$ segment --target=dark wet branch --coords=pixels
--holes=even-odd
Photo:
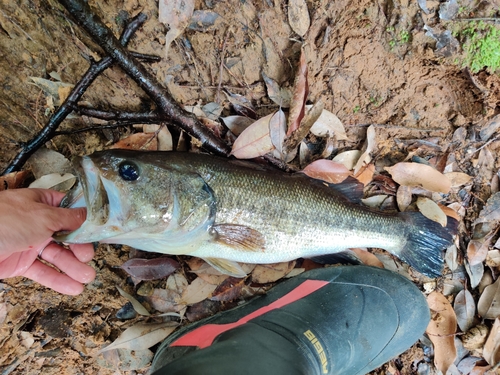
[[[56,111],[42,130],[33,138],[29,141],[21,145],[22,148],[2,173],[3,175],[20,170],[32,154],[42,146],[46,142],[53,138],[57,129],[62,122],[72,111],[87,89],[101,73],[113,64],[113,59],[110,57],[104,57],[98,62],[91,60],[90,66],[82,78],[74,87],[66,100]],[[140,26],[144,23],[147,18],[145,14],[140,13],[128,23],[123,32],[119,42],[124,46],[128,43],[131,37]]]
[[[81,115],[108,121],[130,121],[136,123],[149,123],[168,122],[169,118],[165,114],[161,113],[153,112],[144,113],[112,111],[105,111],[97,109],[89,108],[79,106],[74,108],[74,111]]]
[[[208,151],[221,155],[228,155],[230,150],[228,145],[218,138],[207,128],[192,114],[180,107],[171,96],[167,89],[158,84],[155,78],[125,49],[99,17],[92,13],[91,8],[85,0],[58,0],[94,40],[151,98],[155,102],[158,107],[158,111],[166,115],[170,121],[178,126],[192,136],[200,141],[203,147]]]

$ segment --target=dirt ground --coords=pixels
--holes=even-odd
[[[284,86],[291,86],[302,46],[308,63],[310,102],[323,101],[326,109],[337,115],[345,126],[349,140],[335,143],[334,153],[361,148],[368,125],[375,123],[378,143],[376,161],[387,164],[405,160],[426,141],[433,146],[415,155],[427,157],[455,154],[462,172],[478,177],[477,164],[466,154],[480,148],[478,131],[485,122],[499,112],[500,84],[498,77],[483,71],[474,75],[453,64],[453,58],[441,58],[435,54],[436,41],[425,34],[424,25],[438,26],[437,2],[427,1],[431,14],[425,14],[415,1],[363,0],[307,1],[312,26],[302,38],[293,32],[288,22],[288,3],[281,1],[196,1],[195,10],[212,10],[219,15],[213,25],[189,28],[171,45],[169,59],[147,65],[160,82],[166,86],[178,102],[187,105],[204,104],[215,101],[230,109],[224,89],[251,99],[259,115],[266,115],[278,107],[268,98],[262,72]],[[113,341],[130,323],[114,316],[127,302],[116,290],[116,284],[133,291],[125,272],[118,267],[129,258],[128,249],[100,245],[91,264],[97,271],[97,278],[77,297],[62,296],[23,278],[3,280],[0,287],[4,318],[0,330],[1,374],[147,374],[148,366],[132,371],[109,368],[97,353],[103,344]],[[0,170],[15,156],[18,142],[26,141],[42,128],[57,103],[47,102],[47,96],[28,77],[50,78],[49,73],[58,72],[62,82],[76,83],[88,66],[87,56],[98,57],[100,50],[69,17],[55,0],[20,0],[0,3],[0,125]],[[158,4],[153,0],[91,1],[95,10],[119,36],[124,20],[143,11],[149,18],[129,44],[130,50],[164,57],[166,27],[158,21]],[[86,105],[107,110],[146,111],[153,107],[151,100],[117,68],[113,67],[100,76],[83,97]],[[95,131],[54,138],[47,146],[68,156],[90,153],[108,146],[129,130],[119,131]],[[415,374],[419,363],[430,359],[419,344],[376,372],[380,374]],[[483,202],[493,193],[490,182],[499,169],[495,154],[498,140],[489,144],[493,157],[490,179],[475,179],[474,196]],[[63,122],[62,129],[72,129],[97,124],[86,117],[76,116]],[[470,224],[481,207],[473,207],[461,229],[462,248],[470,235]],[[422,280],[415,277],[415,282],[423,287]]]

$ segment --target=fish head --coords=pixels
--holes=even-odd
[[[62,242],[73,243],[101,242],[126,244],[143,250],[158,251],[155,246],[176,248],[178,252],[185,248],[190,235],[207,232],[215,219],[215,199],[212,191],[201,177],[186,166],[175,162],[170,163],[164,152],[145,152],[122,150],[107,150],[74,159],[74,166],[79,182],[76,188],[70,191],[62,201],[60,206],[69,208],[80,207],[87,207],[87,218],[81,227],[71,232],[58,232],[54,238]]]

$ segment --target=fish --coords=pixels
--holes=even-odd
[[[173,255],[187,255],[201,258],[221,272],[237,277],[247,276],[238,263],[269,264],[303,258],[314,258],[344,252],[347,248],[362,247],[385,249],[424,275],[435,278],[441,274],[443,265],[442,252],[453,242],[453,230],[429,219],[418,212],[387,213],[361,205],[363,185],[351,178],[337,185],[311,178],[300,172],[291,174],[269,167],[245,161],[186,152],[142,151],[111,149],[78,158],[73,162],[79,182],[63,199],[61,207],[87,207],[87,218],[81,227],[73,231],[56,233],[53,238],[64,243],[81,243],[96,242],[127,245],[140,250]]]

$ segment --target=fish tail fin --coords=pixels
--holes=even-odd
[[[458,223],[453,217],[448,217],[447,227],[427,218],[418,212],[403,212],[398,215],[408,224],[408,234],[404,248],[397,252],[398,257],[418,271],[423,274],[430,277],[440,277],[443,266],[443,251],[453,243],[453,235],[457,233]]]

